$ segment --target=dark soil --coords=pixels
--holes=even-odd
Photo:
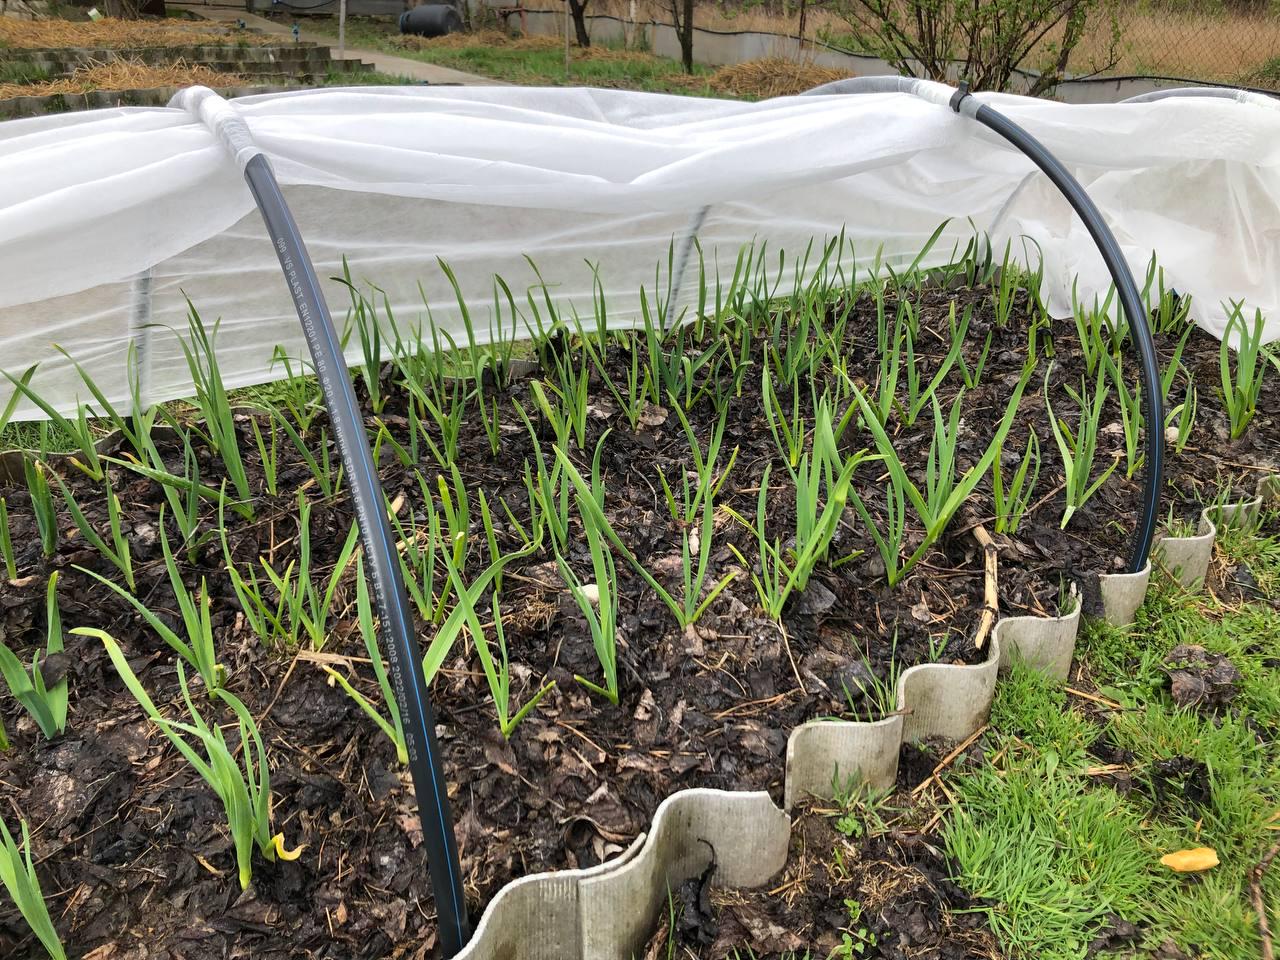
[[[796,725],[818,716],[877,714],[858,684],[932,657],[971,663],[980,656],[971,639],[982,604],[982,556],[967,528],[990,519],[990,487],[986,481],[948,534],[900,586],[889,591],[871,537],[849,509],[831,555],[864,554],[836,569],[822,568],[777,624],[762,615],[748,571],[741,571],[695,627],[685,631],[618,556],[620,705],[615,708],[571,679],[600,675],[586,623],[561,583],[549,550],[508,567],[500,601],[512,663],[512,702],[523,703],[549,679],[558,685],[505,742],[473,650],[456,647],[432,689],[469,897],[476,912],[509,880],[535,871],[594,865],[624,849],[647,824],[660,800],[686,786],[768,790],[780,799],[786,738]],[[275,828],[307,850],[292,864],[255,861],[253,886],[241,894],[222,809],[208,788],[147,722],[95,641],[67,636],[71,708],[66,735],[46,743],[10,697],[0,699],[14,749],[0,756],[0,805],[10,826],[26,817],[54,919],[71,955],[107,960],[427,957],[436,947],[435,916],[411,793],[391,744],[319,667],[366,654],[355,624],[353,573],[338,587],[324,655],[267,648],[246,628],[215,541],[203,546],[186,582],[208,578],[219,653],[235,692],[259,720],[271,762]],[[1048,429],[1039,374],[1028,387],[1005,453],[1010,474],[1031,430],[1040,437],[1043,460],[1036,507],[1015,536],[1000,536],[1002,613],[1052,613],[1065,583],[1121,568],[1137,512],[1139,485],[1117,470],[1065,531],[1059,530],[1061,462]],[[25,486],[0,480],[18,550],[19,580],[0,584],[0,637],[27,663],[43,636],[47,574],[58,569],[63,625],[100,627],[119,639],[143,683],[160,706],[179,702],[172,653],[124,602],[74,567],[116,574],[59,513],[63,538],[53,559],[43,558]],[[674,483],[691,462],[676,416],[654,408],[635,433],[597,384],[585,447],[571,454],[584,472],[605,429],[606,512],[632,551],[672,589],[679,581],[680,526],[668,515],[657,473]],[[946,908],[959,902],[940,854],[926,840],[885,838],[857,847],[854,879],[816,890],[899,890],[883,902],[865,893],[865,917],[890,952],[910,938],[953,937],[936,957],[990,956],[977,914],[953,919]],[[1270,378],[1252,431],[1229,442],[1216,392],[1218,342],[1196,331],[1182,356],[1201,388],[1194,442],[1167,469],[1168,489],[1183,502],[1207,499],[1224,480],[1252,490],[1259,464],[1276,455],[1280,378]],[[984,383],[966,395],[960,466],[976,463],[992,434],[1026,355],[1025,315],[995,327],[987,290],[921,293],[921,336],[940,347],[919,358],[925,383],[946,352],[949,303],[976,306],[965,355],[973,366],[989,331],[991,346]],[[353,521],[345,492],[325,503],[283,435],[278,497],[260,496],[252,523],[227,514],[233,555],[243,569],[262,555],[280,571],[297,555],[296,491],[316,498],[312,519],[313,566],[328,571]],[[516,397],[531,411],[525,379],[502,389],[502,449],[494,458],[477,416],[466,417],[456,461],[468,490],[486,491],[504,549],[517,545],[498,500],[520,518],[529,514],[520,468],[534,447],[509,404]],[[765,465],[774,464],[769,518],[781,536],[796,510],[777,449],[763,421],[758,362],[730,406],[723,451],[740,450],[718,502],[751,517]],[[158,545],[160,489],[125,469],[112,468],[144,601],[177,624]],[[865,295],[853,305],[845,355],[854,382],[875,383],[875,316]],[[822,944],[840,928],[843,895],[798,900],[784,929]],[[1051,391],[1058,416],[1077,417],[1063,386],[1080,382],[1082,367],[1070,322],[1058,325]],[[718,515],[709,584],[738,567],[730,543],[755,563],[754,535],[724,514]],[[382,480],[389,499],[421,517],[417,478],[384,450]],[[928,413],[894,439],[908,468],[920,479],[932,424]],[[100,531],[107,529],[102,489],[66,463],[57,466]],[[0,957],[24,957],[36,949],[11,905],[0,905]],[[797,833],[823,854],[807,870],[825,870],[834,838],[821,818],[805,817]],[[381,418],[396,435],[404,434],[406,396],[388,374],[391,396]],[[855,481],[874,513],[884,508],[876,467],[863,466]],[[705,398],[688,412],[704,450],[716,416]],[[203,482],[216,487],[225,471],[194,433]],[[474,503],[468,577],[488,563]],[[569,563],[586,583],[593,578],[583,538],[571,536]],[[239,426],[255,489],[263,483],[246,411]],[[1116,456],[1122,441],[1108,425],[1100,441],[1099,463]],[[954,370],[939,393],[948,406],[960,382]],[[350,675],[377,702],[367,667]],[[417,466],[433,487],[438,469],[429,458]],[[610,358],[619,377],[628,360],[617,350]],[[323,415],[307,437],[319,450]],[[216,514],[205,504],[204,528],[216,529]],[[1113,397],[1103,423],[1119,420]],[[1177,340],[1162,337],[1164,357]]]
[[[1242,677],[1238,668],[1224,655],[1211,652],[1198,645],[1182,643],[1169,652],[1164,661],[1164,669],[1169,678],[1171,695],[1177,706],[1207,712],[1220,712],[1226,709],[1238,693]]]

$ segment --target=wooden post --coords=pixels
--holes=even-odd
[[[347,12],[347,0],[339,0],[338,50],[338,60],[345,59],[345,28]]]

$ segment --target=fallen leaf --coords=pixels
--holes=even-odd
[[[287,862],[296,861],[300,856],[307,844],[302,844],[292,850],[288,850],[285,846],[284,837],[283,833],[278,833],[272,837],[272,843],[279,859]]]
[[[396,822],[409,840],[411,847],[415,849],[419,846],[423,839],[423,834],[419,815],[415,812],[397,813]]]
[[[1177,872],[1197,872],[1209,869],[1219,864],[1219,859],[1215,850],[1207,847],[1199,847],[1174,852],[1161,857],[1160,862],[1164,865]]]
[[[923,592],[922,592],[918,603],[912,606],[910,610],[913,618],[919,622],[924,623],[929,623],[933,621],[934,616],[928,605],[926,598]]]
[[[640,414],[638,418],[638,422],[641,426],[650,427],[657,426],[665,422],[668,416],[668,412],[666,408],[656,405],[648,404]]]

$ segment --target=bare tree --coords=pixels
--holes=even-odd
[[[1119,56],[1120,27],[1115,13],[1106,0],[840,0],[833,7],[850,26],[863,49],[885,60],[904,74],[947,82],[962,76],[976,89],[1006,90],[1018,69],[1039,68],[1040,74],[1030,85],[1030,95],[1045,93],[1060,83],[1088,31],[1108,29],[1110,44],[1102,60],[1089,63],[1085,72],[1095,73],[1114,65]]]
[[[583,48],[588,48],[590,44],[590,39],[585,20],[585,13],[589,0],[567,0],[574,26],[578,45]]]
[[[668,0],[669,6],[681,48],[681,60],[686,73],[693,74],[694,6],[694,0]]]

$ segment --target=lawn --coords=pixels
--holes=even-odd
[[[1133,629],[1120,630],[1093,622],[1084,630],[1069,687],[1064,691],[1019,668],[1000,689],[981,751],[948,779],[955,799],[943,834],[960,883],[977,899],[1009,954],[1066,960],[1100,948],[1164,957],[1208,957],[1235,960],[1262,956],[1255,896],[1264,904],[1273,924],[1280,911],[1280,871],[1267,871],[1255,890],[1252,872],[1280,839],[1280,684],[1276,679],[1280,658],[1280,514],[1267,513],[1261,532],[1227,531],[1219,547],[1216,591],[1189,593],[1165,581],[1145,605]],[[1213,850],[1219,863],[1203,872],[1178,873],[1160,858],[1201,847]],[[1203,692],[1197,684],[1212,671],[1217,671]]]
[[[679,62],[640,51],[629,51],[598,45],[585,49],[572,45],[568,72],[566,68],[564,42],[553,37],[533,37],[513,38],[495,29],[431,39],[400,35],[394,19],[353,17],[348,19],[346,41],[351,47],[364,47],[472,73],[515,84],[545,86],[588,86],[698,95],[715,95],[708,83],[712,71],[699,65],[692,76],[685,74]],[[309,31],[337,38],[337,22],[329,18],[315,18],[307,24]]]

